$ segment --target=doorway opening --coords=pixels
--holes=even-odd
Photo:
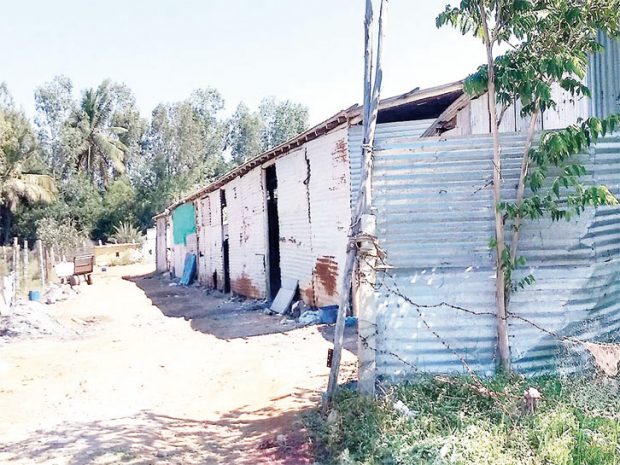
[[[231,290],[230,275],[229,244],[228,231],[228,215],[226,199],[226,193],[224,189],[220,189],[220,194],[222,234],[223,268],[224,278],[223,276],[224,292],[228,294]]]
[[[281,286],[280,251],[279,248],[279,222],[277,200],[278,200],[276,168],[273,164],[265,169],[266,198],[267,202],[268,244],[269,270],[269,294],[271,301],[275,298]]]

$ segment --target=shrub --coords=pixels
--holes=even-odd
[[[484,381],[485,386],[493,395],[489,395],[469,378],[422,377],[413,382],[385,388],[384,393],[375,400],[362,396],[351,390],[341,389],[335,399],[334,407],[328,418],[322,418],[317,411],[305,419],[315,443],[318,460],[326,464],[403,465],[407,464],[464,465],[494,464],[501,465],[608,465],[620,463],[620,404],[613,384],[579,378],[564,378],[547,376],[534,379],[500,377]],[[544,396],[539,408],[534,414],[526,414],[522,406],[522,394],[530,385],[536,387]]]

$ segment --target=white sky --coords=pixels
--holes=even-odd
[[[182,100],[195,88],[214,86],[223,94],[230,113],[241,99],[254,108],[264,96],[270,95],[303,103],[310,108],[311,123],[316,123],[362,99],[364,0],[39,0],[0,0],[0,81],[6,82],[15,99],[31,116],[34,112],[33,90],[59,73],[70,77],[77,89],[96,85],[106,78],[125,83],[133,90],[142,113],[147,116],[158,102]],[[461,79],[485,59],[481,44],[448,28],[436,29],[434,19],[446,4],[446,0],[390,0],[385,44],[383,97],[398,94],[419,86],[428,87]]]

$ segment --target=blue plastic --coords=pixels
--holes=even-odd
[[[37,302],[41,300],[41,295],[40,291],[36,290],[32,290],[28,292],[28,297],[30,301],[37,301]]]
[[[183,274],[179,283],[184,286],[188,286],[193,280],[196,274],[197,263],[196,262],[196,255],[188,253],[185,258],[184,269]]]
[[[319,314],[320,322],[324,324],[331,324],[335,323],[337,319],[338,308],[337,304],[333,306],[330,306],[319,308]]]
[[[351,316],[347,317],[346,318],[345,323],[345,327],[353,327],[357,325],[358,321],[357,317]]]

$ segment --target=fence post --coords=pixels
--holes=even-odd
[[[40,278],[42,289],[43,290],[45,290],[46,282],[46,266],[45,268],[43,249],[42,241],[39,239],[37,242],[38,257],[39,263],[39,268]]]
[[[27,284],[28,275],[29,267],[29,257],[28,240],[24,239],[23,250],[23,262],[22,277],[24,285],[25,287]]]
[[[14,236],[13,241],[13,267],[15,287],[15,293],[17,294],[19,287],[19,247],[18,238]]]

